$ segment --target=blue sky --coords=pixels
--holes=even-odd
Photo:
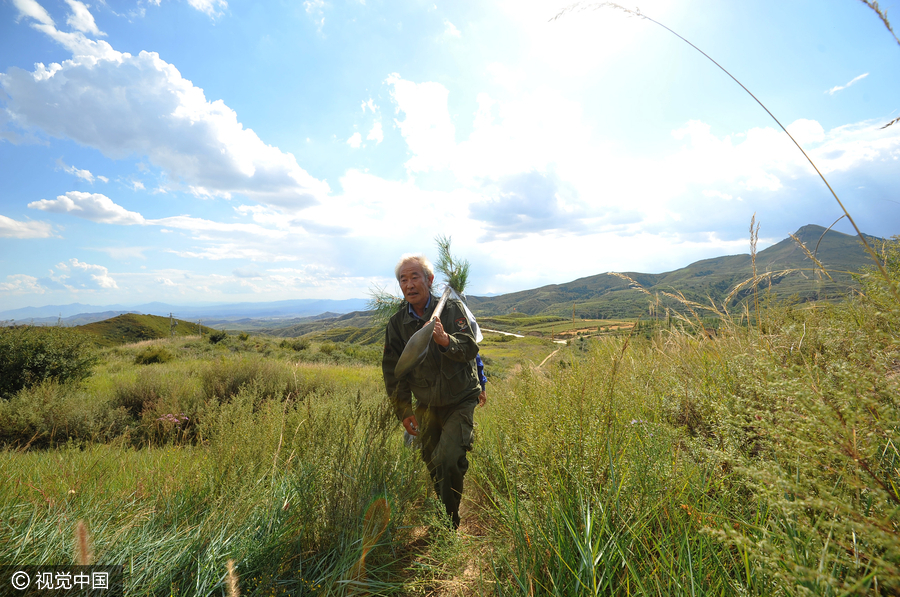
[[[374,284],[396,292],[392,266],[404,252],[435,253],[435,235],[452,236],[454,253],[472,262],[471,294],[510,292],[608,271],[665,272],[705,257],[748,252],[748,225],[754,212],[761,223],[761,248],[807,223],[829,226],[842,213],[808,163],[760,107],[723,73],[683,42],[649,21],[587,3],[551,21],[569,2],[502,0],[438,4],[416,0],[327,0],[246,2],[235,0],[0,0],[0,310],[75,302],[95,304],[190,303],[365,297]],[[864,232],[883,236],[900,235],[900,124],[880,129],[900,113],[900,47],[874,12],[855,0],[722,2],[718,0],[650,0],[637,6],[696,44],[733,73],[790,129],[828,178]],[[900,1],[884,0],[889,17]]]

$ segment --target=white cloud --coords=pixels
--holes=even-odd
[[[461,38],[461,33],[455,26],[452,22],[445,18],[444,23],[445,29],[443,34],[447,37]]]
[[[847,88],[868,76],[869,73],[864,73],[854,78],[844,85],[840,86],[836,86],[825,92],[830,95],[833,95],[839,91],[843,90]]]
[[[377,113],[379,108],[374,102],[375,101],[371,98],[367,101],[362,101],[361,106],[364,115],[367,109],[371,110],[373,113]]]
[[[103,247],[99,248],[93,248],[92,250],[100,251],[106,253],[111,257],[118,260],[141,259],[146,259],[144,252],[151,249],[151,247]]]
[[[0,87],[8,95],[6,110],[15,126],[40,129],[52,136],[69,138],[99,150],[108,157],[116,159],[138,154],[161,168],[172,183],[202,188],[214,195],[242,194],[257,202],[296,211],[315,203],[328,194],[328,184],[312,177],[298,165],[293,155],[266,144],[250,129],[244,128],[233,111],[220,100],[208,102],[201,89],[182,77],[177,69],[159,58],[157,53],[143,52],[136,56],[114,50],[107,42],[87,39],[81,32],[65,33],[41,22],[33,25],[73,52],[73,58],[60,64],[36,65],[34,73],[14,68],[0,75]]]
[[[222,14],[221,12],[217,11],[217,7],[226,10],[228,5],[226,0],[188,0],[188,3],[195,9],[208,15],[209,17],[214,19]]]
[[[526,38],[524,60],[533,70],[540,68],[575,76],[584,75],[635,47],[639,47],[647,35],[655,34],[643,19],[632,18],[602,2],[573,4],[572,0],[500,0],[496,3],[506,13],[508,18]],[[672,0],[641,0],[639,6],[643,13],[665,22],[670,7],[677,4]],[[578,5],[577,9],[553,21],[562,10]],[[635,2],[621,2],[628,9],[636,9]]]
[[[325,0],[306,0],[302,3],[307,14],[311,16],[316,24],[319,32],[323,30],[325,21],[324,12]]]
[[[70,166],[66,164],[61,160],[57,160],[57,165],[66,172],[91,184],[93,184],[95,177],[90,171],[83,169],[79,169],[74,166]],[[109,182],[106,178],[101,176],[97,177],[105,182]]]
[[[450,160],[455,144],[455,128],[450,118],[447,103],[449,93],[446,87],[436,82],[416,83],[402,79],[399,74],[393,73],[385,81],[391,88],[391,96],[397,105],[397,112],[403,111],[405,117],[403,121],[394,120],[414,156],[406,164],[407,169],[413,172],[443,168]]]
[[[39,283],[37,278],[27,275],[19,274],[17,275],[8,275],[6,283],[0,283],[0,291],[6,294],[42,294],[46,291]]]
[[[360,148],[362,138],[359,132],[355,132],[351,137],[347,139],[346,143],[354,148]]]
[[[188,258],[206,259],[215,261],[227,259],[240,260],[247,260],[265,262],[290,261],[296,260],[296,256],[276,253],[266,247],[259,248],[246,246],[235,243],[227,243],[211,246],[199,251],[187,251],[170,250],[169,252]]]
[[[731,195],[720,191],[707,189],[703,191],[703,196],[717,198],[727,201],[731,201],[735,198]],[[739,197],[738,200],[742,200]]]
[[[374,140],[377,144],[382,142],[384,137],[382,125],[381,121],[375,121],[373,125],[366,138],[368,140]]]
[[[31,238],[48,238],[54,236],[51,225],[49,223],[37,221],[18,221],[0,214],[0,238],[18,238],[22,239]]]
[[[276,239],[281,238],[285,235],[285,231],[268,229],[255,224],[243,223],[226,223],[188,216],[173,216],[146,221],[150,224],[188,230],[196,234],[209,232],[226,233],[230,235],[237,233],[242,233]]]
[[[115,280],[110,276],[107,268],[103,266],[81,262],[77,258],[73,258],[68,261],[57,264],[55,271],[51,270],[50,279],[65,286],[71,290],[113,289],[118,288]]]
[[[107,36],[97,26],[93,16],[86,5],[78,0],[65,0],[72,12],[67,18],[67,24],[78,31],[96,36]]]
[[[801,146],[822,142],[825,138],[824,128],[817,121],[805,119],[798,119],[786,127],[788,131]]]
[[[102,194],[76,191],[70,191],[54,200],[43,199],[29,203],[28,208],[55,213],[68,213],[94,222],[110,224],[129,225],[139,225],[148,223],[141,214],[127,210]]]
[[[17,21],[22,19],[24,16],[32,19],[43,25],[54,27],[54,22],[48,13],[39,3],[34,0],[13,0],[13,4],[17,9],[19,13]]]
[[[168,228],[188,230],[197,235],[207,233],[220,233],[232,236],[236,233],[240,233],[269,238],[280,238],[287,232],[283,230],[275,230],[250,223],[225,223],[183,215],[166,217],[155,219],[147,219],[139,213],[127,210],[102,194],[70,191],[54,200],[45,199],[28,203],[29,208],[55,213],[65,213],[99,223],[119,225],[147,225],[164,226],[163,232],[171,232]],[[279,218],[284,221],[283,215]]]
[[[668,155],[649,157],[631,154],[593,135],[579,105],[552,88],[542,88],[497,100],[485,93],[477,94],[472,130],[467,138],[456,141],[447,103],[448,91],[437,83],[413,83],[394,75],[385,80],[398,113],[406,114],[406,120],[396,122],[413,156],[407,163],[408,172],[443,171],[453,173],[462,186],[481,198],[465,221],[477,233],[511,238],[543,231],[559,236],[590,234],[611,230],[632,234],[645,227],[674,234],[720,229],[728,236],[736,226],[724,223],[724,217],[743,224],[748,205],[781,213],[809,203],[786,199],[805,185],[818,185],[815,173],[787,136],[772,127],[760,127],[732,135],[715,135],[708,124],[692,120],[671,133],[682,147]],[[900,159],[900,130],[878,130],[875,122],[825,131],[816,120],[798,119],[787,127],[825,173],[870,168],[889,168],[888,163]],[[367,215],[377,221],[391,221],[370,209]],[[720,205],[730,206],[716,214],[705,211]],[[354,213],[367,213],[363,205],[353,205]],[[347,197],[332,199],[342,205]]]

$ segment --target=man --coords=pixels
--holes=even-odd
[[[466,453],[472,446],[474,408],[478,404],[481,390],[475,363],[478,347],[461,303],[453,299],[448,300],[440,317],[436,320],[426,359],[402,379],[397,379],[394,372],[398,360],[411,336],[431,320],[438,301],[431,293],[434,276],[433,268],[425,255],[407,255],[402,256],[394,271],[405,300],[396,314],[392,316],[387,325],[382,366],[386,389],[398,418],[408,433],[419,437],[423,459],[428,469],[436,491],[454,528],[460,526],[459,506],[463,489],[463,479],[468,467]],[[416,405],[411,404],[415,395]]]

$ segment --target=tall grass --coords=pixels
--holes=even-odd
[[[265,399],[266,385],[250,381],[226,401],[211,401],[196,428],[197,443],[134,450],[122,441],[47,452],[0,452],[0,475],[8,481],[0,485],[0,515],[7,530],[0,542],[0,561],[39,564],[73,562],[71,538],[76,521],[84,520],[89,529],[96,564],[126,564],[126,594],[169,595],[220,595],[227,583],[225,561],[232,560],[244,595],[343,594],[359,589],[394,592],[399,548],[409,530],[409,518],[427,490],[419,464],[396,435],[396,426],[381,396],[349,374],[347,383],[307,401]],[[365,543],[365,575],[360,576],[358,564],[364,553],[365,513],[375,499],[390,505],[390,517],[378,539]],[[323,371],[323,378],[340,373]]]
[[[134,364],[145,345],[108,350],[93,376],[81,383],[45,382],[0,403],[0,432],[8,448],[0,453],[0,562],[67,563],[90,556],[98,564],[125,564],[128,595],[274,595],[413,594],[581,595],[622,594],[693,595],[889,595],[900,591],[900,311],[889,286],[900,278],[900,241],[882,247],[880,265],[892,278],[886,282],[874,267],[859,274],[861,293],[840,304],[783,304],[762,288],[745,298],[760,307],[731,313],[715,304],[702,305],[670,292],[684,312],[671,312],[666,325],[572,343],[541,367],[526,363],[490,380],[487,408],[478,410],[475,447],[466,481],[463,534],[445,530],[419,454],[403,447],[398,426],[388,411],[377,366],[296,362],[314,348],[297,352],[255,339],[228,338],[214,346],[193,339],[159,342],[174,358],[167,363]],[[543,339],[521,339],[518,343],[549,350]],[[706,334],[710,316],[717,319],[717,335]],[[484,342],[485,353],[508,345]]]
[[[497,593],[530,595],[645,594],[894,594],[900,590],[900,375],[900,346],[895,339],[900,312],[880,277],[871,276],[866,297],[835,306],[790,306],[763,299],[756,325],[748,327],[724,314],[717,340],[707,340],[689,301],[679,326],[657,332],[651,339],[602,338],[592,342],[590,351],[575,353],[576,364],[546,372],[531,370],[492,392],[490,416],[483,416],[473,467],[492,558]]]

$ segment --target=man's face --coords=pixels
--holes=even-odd
[[[404,265],[400,271],[399,282],[401,290],[406,301],[418,312],[422,311],[427,303],[430,293],[430,287],[433,280],[433,276],[427,278],[419,263],[411,262]]]

